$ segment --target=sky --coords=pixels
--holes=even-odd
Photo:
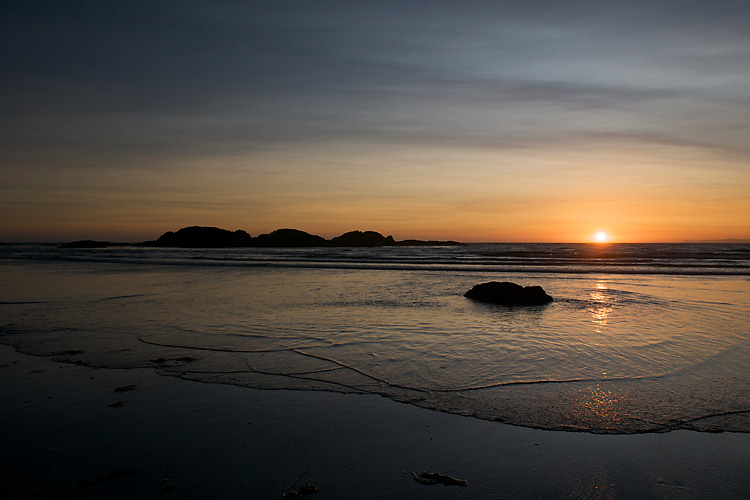
[[[216,1],[42,1],[4,2],[0,14],[0,241],[147,240],[191,224],[246,230],[254,236],[280,228],[295,228],[330,238],[351,230],[373,230],[400,238],[450,239],[468,242],[590,242],[600,230],[619,242],[663,242],[750,237],[750,3],[745,0],[557,1]]]

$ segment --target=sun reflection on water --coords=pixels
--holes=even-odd
[[[608,288],[606,282],[600,280],[596,285],[596,289],[590,292],[590,297],[593,303],[589,309],[595,328],[596,333],[602,333],[607,324],[610,313],[613,309],[613,305],[610,298],[607,295]]]

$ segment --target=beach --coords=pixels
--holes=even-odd
[[[1,252],[0,277],[6,285],[0,300],[0,385],[3,458],[0,485],[8,498],[280,498],[463,498],[696,498],[746,498],[750,483],[746,472],[750,449],[747,248],[732,246],[624,246],[581,257],[588,247],[571,245],[483,245],[456,248],[204,250],[118,248],[68,251],[51,247],[10,247]],[[542,285],[555,299],[549,305],[517,308],[477,303],[462,295],[473,285],[487,278]]]
[[[1,416],[3,457],[0,479],[5,498],[280,498],[287,488],[297,490],[308,481],[320,490],[309,498],[685,498],[745,498],[750,486],[747,465],[750,458],[750,435],[735,433],[712,434],[689,431],[632,435],[599,435],[530,429],[437,412],[394,402],[379,396],[293,391],[264,391],[220,384],[197,383],[155,374],[152,369],[96,369],[21,354],[4,345],[0,348],[3,410]],[[467,481],[469,486],[422,485],[410,475],[428,470]]]

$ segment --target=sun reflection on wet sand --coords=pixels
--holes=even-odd
[[[574,420],[580,423],[584,428],[593,425],[602,429],[617,429],[624,417],[624,412],[621,400],[626,399],[622,394],[617,394],[609,390],[602,389],[598,384],[585,390],[581,390],[573,407],[572,415]]]

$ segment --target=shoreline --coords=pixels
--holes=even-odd
[[[171,498],[281,498],[285,488],[298,489],[308,480],[320,490],[309,498],[562,498],[743,498],[750,489],[746,468],[750,455],[750,435],[737,433],[713,434],[682,430],[656,434],[610,435],[537,430],[439,412],[395,402],[380,396],[285,390],[270,391],[210,383],[200,383],[156,374],[153,369],[101,369],[56,362],[49,358],[21,354],[8,345],[0,345],[0,393],[6,409],[0,416],[4,457],[0,472],[0,487],[12,498],[160,498],[167,492]],[[429,470],[468,481],[468,487],[419,484],[409,473]]]

